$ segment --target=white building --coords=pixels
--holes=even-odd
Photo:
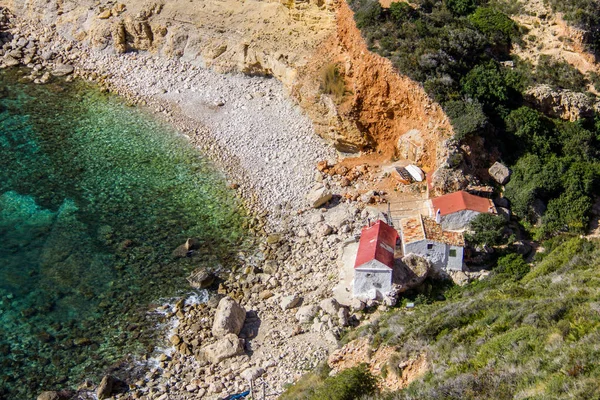
[[[478,215],[482,213],[492,213],[496,215],[497,211],[492,200],[482,197],[473,195],[464,191],[456,192],[441,196],[430,200],[430,215],[434,218],[439,219],[444,230],[463,230],[468,228],[470,222]]]
[[[394,228],[379,220],[369,227],[365,227],[362,231],[354,267],[353,296],[374,298],[379,297],[388,293],[392,290],[392,276],[393,272],[395,248],[398,234]]]
[[[400,222],[402,247],[404,255],[415,254],[423,257],[429,260],[433,266],[441,270],[448,270],[463,271],[463,266],[464,239],[462,234],[458,232],[451,232],[443,230],[441,225],[429,218],[418,216],[402,219]]]

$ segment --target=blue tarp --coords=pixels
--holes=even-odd
[[[250,394],[250,391],[245,391],[245,392],[238,394],[231,395],[224,399],[225,400],[231,400],[240,399],[244,398]]]

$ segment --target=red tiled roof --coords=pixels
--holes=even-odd
[[[431,199],[434,215],[439,209],[442,216],[465,210],[470,210],[482,213],[495,212],[495,208],[492,201],[489,199],[473,195],[464,191],[459,191]]]
[[[423,224],[425,235],[428,240],[444,243],[451,245],[464,247],[464,237],[462,233],[442,230],[441,225],[436,223],[435,220],[429,218],[423,217]]]
[[[369,227],[365,227],[362,229],[357,256],[355,262],[354,268],[357,268],[366,263],[374,259],[384,264],[390,268],[393,268],[394,258],[394,251],[398,234],[396,230],[379,219],[376,223]]]
[[[400,220],[400,225],[403,243],[407,244],[420,241],[426,239],[425,233],[420,215],[415,217],[411,217],[405,218]]]

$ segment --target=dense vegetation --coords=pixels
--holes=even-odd
[[[379,319],[351,334],[348,340],[361,336],[369,337],[374,348],[381,345],[392,346],[396,352],[389,360],[388,373],[402,374],[397,362],[425,354],[430,366],[429,371],[402,391],[376,395],[385,400],[450,399],[599,399],[600,365],[597,361],[600,356],[600,243],[578,238],[558,237],[544,243],[545,250],[531,268],[520,255],[512,254],[502,257],[489,279],[476,282],[464,287],[454,287],[445,292],[446,301],[436,301],[438,295],[432,294],[413,309],[394,309]],[[291,388],[287,398],[311,399],[324,398],[298,395],[320,391],[332,378],[312,372]]]
[[[506,196],[512,203],[512,209],[533,232],[537,238],[548,237],[559,232],[584,232],[587,228],[600,172],[598,157],[600,153],[600,120],[596,117],[567,122],[551,118],[534,109],[524,101],[524,90],[538,84],[547,84],[553,88],[585,92],[590,82],[600,82],[599,76],[585,76],[567,63],[543,56],[536,68],[524,61],[511,56],[510,49],[513,43],[526,40],[526,32],[510,19],[510,14],[519,11],[518,3],[499,0],[415,0],[410,3],[395,2],[386,10],[375,0],[349,0],[357,23],[371,50],[389,58],[399,71],[422,83],[426,91],[442,105],[452,122],[457,140],[468,141],[471,136],[483,136],[488,149],[496,148],[515,173],[506,188]],[[594,18],[600,18],[600,13],[593,13],[599,3],[594,0],[579,0],[567,2],[551,0],[553,7],[568,11],[571,18],[589,22],[586,27],[595,26]]]

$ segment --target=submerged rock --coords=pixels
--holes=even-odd
[[[215,277],[211,272],[207,272],[205,268],[199,268],[192,272],[187,278],[188,281],[192,287],[202,289],[207,288],[214,283]]]

